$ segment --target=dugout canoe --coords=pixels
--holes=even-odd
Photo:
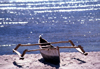
[[[50,44],[41,44],[43,45],[39,45],[40,49],[44,49],[46,50],[41,50],[40,52],[45,61],[56,64],[59,64],[60,62],[60,58],[59,47],[55,47]],[[41,37],[39,37],[39,39],[38,43],[48,43],[46,40]]]

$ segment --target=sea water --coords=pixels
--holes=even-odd
[[[65,41],[72,40],[76,46],[81,44],[85,51],[89,52],[90,51],[100,51],[100,0],[21,0],[23,1],[17,0],[7,0],[9,1],[4,0],[0,0],[0,55],[7,54],[15,54],[11,51],[19,44],[33,44],[38,43],[39,35],[40,35],[49,42]],[[21,47],[17,50],[21,52],[21,53],[26,49],[30,50],[40,48],[37,46],[27,46],[25,47]],[[61,52],[76,52],[76,50],[74,49],[60,49]],[[63,43],[65,44],[56,44],[53,46],[72,46],[68,43]],[[32,53],[39,53],[38,51],[36,52],[29,52]]]

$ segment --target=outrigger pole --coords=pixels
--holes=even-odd
[[[15,48],[14,50],[13,48],[13,52],[17,53],[19,55],[20,59],[24,59],[23,56],[24,56],[26,52],[36,51],[47,50],[51,48],[38,49],[32,50],[25,49],[22,54],[17,51],[17,49],[21,46],[33,46],[47,44],[51,44],[64,43],[69,43],[73,46],[67,46],[61,47],[63,46],[57,48],[74,48],[80,52],[81,53],[85,55],[89,55],[88,54],[87,52],[86,54],[82,46],[81,45],[75,46],[73,42],[70,40],[68,41],[63,41],[55,42],[43,43],[31,44],[18,44]]]

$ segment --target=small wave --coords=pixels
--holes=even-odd
[[[52,10],[54,11],[50,10],[40,11],[35,11],[35,13],[39,13],[52,12],[67,12],[80,11],[85,11],[96,10],[100,10],[100,8],[93,8],[87,9],[89,8],[85,9],[75,9],[63,10]]]
[[[17,4],[17,0],[14,4],[12,3],[4,4],[0,4],[0,9],[3,10],[34,10],[35,13],[39,13],[50,12],[66,12],[77,11],[81,11],[96,10],[100,10],[100,4],[98,2],[100,1],[96,0],[92,0],[82,1],[84,0],[80,1],[72,1],[74,0],[70,1],[55,1],[57,0],[53,1],[49,1],[45,2],[46,1],[42,2],[39,2],[44,0],[41,0],[35,3],[35,2],[22,3],[24,2],[18,3]]]
[[[3,44],[5,45],[0,45],[0,47],[4,47],[11,46],[16,46],[16,44]]]

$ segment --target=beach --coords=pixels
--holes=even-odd
[[[100,69],[100,51],[96,52],[88,52],[88,54],[89,55],[85,56],[78,52],[61,52],[60,55],[60,64],[58,65],[52,64],[47,62],[42,58],[41,54],[26,54],[25,53],[24,60],[19,60],[19,59],[18,55],[0,55],[0,69]]]

